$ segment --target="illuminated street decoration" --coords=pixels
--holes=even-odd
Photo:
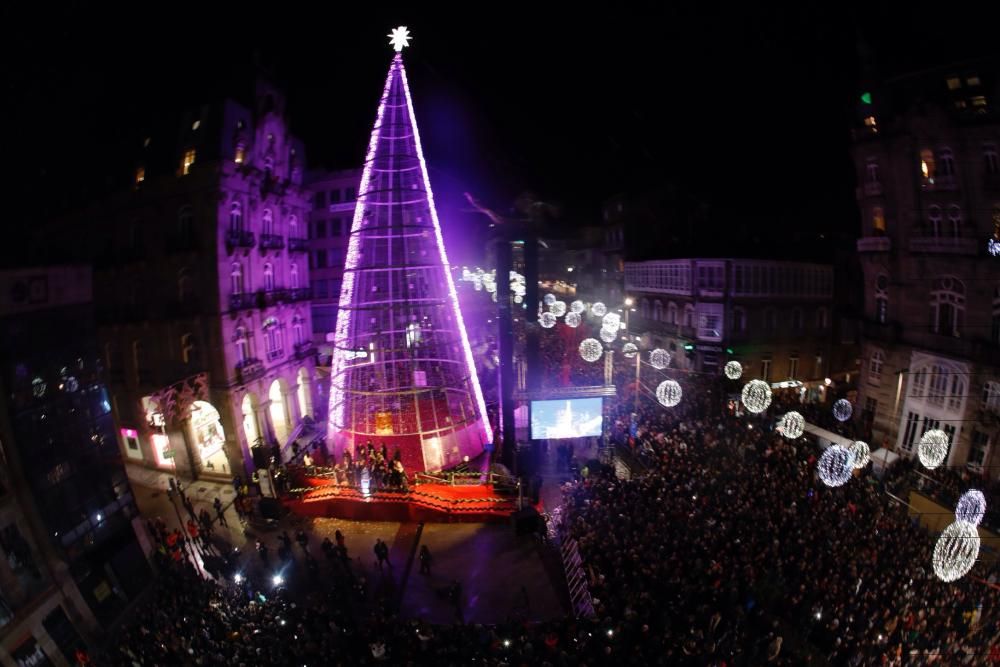
[[[793,440],[799,438],[804,432],[805,421],[802,415],[796,411],[791,411],[782,416],[778,428],[785,437]]]
[[[870,447],[866,442],[858,440],[852,443],[849,449],[854,457],[854,469],[863,469],[870,461]]]
[[[548,311],[556,317],[561,317],[565,315],[567,311],[567,307],[565,302],[558,300],[549,305],[550,311]]]
[[[665,407],[673,407],[680,403],[682,396],[682,388],[675,380],[665,380],[659,384],[656,390],[656,396],[658,401]]]
[[[937,429],[932,429],[923,434],[919,442],[918,449],[918,458],[924,466],[930,469],[936,468],[943,463],[947,454],[949,446],[949,437],[944,431]]]
[[[638,347],[634,344],[629,342],[624,344],[622,350],[623,354],[625,358],[631,359],[636,357],[638,353]]]
[[[957,520],[966,522],[975,525],[979,525],[984,517],[986,509],[986,500],[984,494],[980,491],[976,489],[971,489],[961,496],[956,506],[955,515]]]
[[[608,312],[603,316],[602,323],[602,328],[605,328],[613,330],[618,330],[621,322],[621,318],[619,314],[614,312]]]
[[[409,46],[410,34],[408,28],[404,26],[401,26],[394,29],[387,36],[391,38],[390,43],[396,51],[401,53],[402,49]]]
[[[564,321],[566,325],[572,328],[575,328],[579,326],[581,322],[581,317],[579,313],[574,312],[570,312],[565,315]]]
[[[732,380],[738,380],[742,375],[743,369],[741,363],[737,361],[730,361],[725,364],[724,371],[726,377]]]
[[[665,350],[657,347],[656,349],[652,350],[649,355],[650,365],[659,370],[666,369],[670,363],[671,357],[670,353]]]
[[[579,351],[581,356],[585,361],[594,362],[598,360],[603,355],[603,347],[600,341],[592,338],[587,338],[582,341],[579,346]]]
[[[831,445],[822,455],[817,465],[817,472],[822,482],[829,487],[840,487],[849,480],[854,469],[854,458],[849,450],[839,445]]]
[[[434,470],[478,454],[493,438],[445,248],[402,56],[396,53],[387,76],[366,155],[349,239],[333,343],[328,436],[338,457],[390,428],[376,413],[391,412],[392,434],[378,439],[400,449],[407,468]],[[411,349],[404,344],[405,325],[416,320],[424,331],[434,331]],[[477,281],[495,298],[495,275],[469,272],[474,286]],[[409,32],[401,27],[392,33],[394,48],[408,46]],[[369,349],[368,358],[354,357],[357,349]]]
[[[557,321],[556,317],[553,313],[549,312],[543,312],[539,317],[539,324],[544,328],[550,328],[554,327]]]
[[[936,576],[944,582],[952,582],[964,576],[971,570],[977,559],[981,544],[981,540],[976,526],[967,522],[959,520],[946,527],[936,542],[932,558],[932,565]]]
[[[603,317],[607,312],[607,307],[601,302],[594,302],[591,307],[591,311],[593,315],[599,317]]]
[[[551,307],[557,300],[554,294],[549,293],[544,295],[543,302],[546,307]]]
[[[617,329],[602,328],[600,331],[599,336],[601,340],[607,343],[611,343],[617,339],[618,333]]]
[[[832,410],[834,418],[841,422],[847,421],[851,417],[853,410],[851,403],[845,399],[840,399],[834,403]]]
[[[575,300],[569,305],[570,312],[579,314],[584,312],[585,308],[585,304],[579,300]]]
[[[742,389],[741,398],[744,407],[751,413],[760,413],[767,409],[771,403],[772,397],[771,387],[764,381],[755,379],[747,383]]]

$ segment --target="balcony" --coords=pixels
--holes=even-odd
[[[286,300],[287,296],[286,290],[280,289],[275,289],[271,290],[262,290],[257,292],[256,295],[257,306],[260,308],[265,308],[272,307]]]
[[[247,384],[253,380],[261,377],[265,374],[266,370],[263,363],[258,359],[252,358],[248,358],[236,364],[237,381],[241,384]]]
[[[293,302],[309,300],[311,297],[311,289],[308,287],[300,287],[287,290],[287,296],[288,300]]]
[[[267,353],[267,357],[268,361],[275,361],[283,357],[284,353],[282,348],[276,348],[278,349],[268,350]]]
[[[238,230],[228,230],[226,234],[226,245],[231,249],[240,247],[247,248],[253,248],[255,244],[255,238],[253,232]]]
[[[917,253],[974,256],[978,254],[979,241],[973,238],[939,237],[911,237],[909,247],[910,253]]]
[[[314,345],[308,341],[303,342],[295,345],[295,358],[301,360],[315,355],[317,351]]]
[[[308,239],[304,238],[288,237],[288,248],[290,252],[308,252]]]
[[[867,196],[881,196],[883,193],[883,188],[881,182],[865,182],[863,188],[864,194]]]
[[[857,239],[857,251],[860,253],[888,253],[891,249],[891,240],[887,237],[879,236],[868,237]]]
[[[261,234],[259,246],[260,246],[261,250],[278,249],[284,248],[284,239],[282,236],[274,234]]]
[[[251,293],[235,293],[229,295],[229,303],[230,311],[235,311],[251,309],[256,305],[256,295]]]

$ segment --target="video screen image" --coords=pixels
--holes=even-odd
[[[559,439],[600,436],[602,427],[602,412],[603,398],[590,398],[531,401],[531,439]]]

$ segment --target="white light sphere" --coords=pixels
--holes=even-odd
[[[575,300],[569,305],[570,312],[579,314],[585,311],[585,304],[580,300]]]
[[[614,312],[608,312],[603,316],[602,323],[602,328],[615,329],[616,331],[619,327],[621,322],[621,318],[619,314]]]
[[[598,317],[603,317],[607,313],[607,309],[605,305],[601,302],[596,302],[592,304],[591,309],[592,314]]]
[[[797,439],[803,434],[804,430],[805,421],[803,417],[799,412],[791,411],[782,416],[778,427],[783,435],[789,439]]]
[[[553,294],[549,293],[543,297],[543,301],[545,306],[551,306],[557,299]]]
[[[944,431],[937,429],[932,429],[923,434],[919,442],[918,449],[918,457],[923,465],[931,470],[941,465],[947,455],[949,444],[949,437]]]
[[[544,328],[550,328],[554,327],[557,321],[556,317],[553,313],[549,312],[543,312],[539,317],[539,324]]]
[[[581,322],[581,317],[579,313],[574,312],[570,312],[565,315],[564,321],[566,325],[572,328],[575,328],[579,326]]]
[[[972,489],[962,495],[957,503],[955,513],[956,519],[977,526],[980,524],[985,514],[986,508],[986,500],[984,495],[980,490]]]
[[[755,414],[760,413],[767,409],[771,403],[772,397],[771,387],[767,382],[760,380],[752,380],[743,387],[741,395],[743,404],[748,411]]]
[[[650,364],[655,368],[659,370],[663,370],[669,365],[671,358],[670,353],[665,350],[660,348],[656,348],[650,352],[649,356]]]
[[[638,353],[638,347],[632,343],[628,342],[623,345],[622,351],[625,358],[631,359],[636,357]]]
[[[822,455],[817,465],[817,471],[822,482],[830,487],[840,487],[850,479],[854,466],[854,457],[848,449],[838,445],[832,445]]]
[[[565,302],[557,300],[549,306],[550,312],[557,317],[561,317],[565,315],[567,311],[567,306]]]
[[[939,537],[935,546],[932,558],[932,563],[935,574],[943,581],[952,582],[962,577],[971,570],[977,559],[981,543],[976,525],[963,521],[956,521],[948,526]]]
[[[605,342],[610,343],[617,339],[618,334],[617,329],[601,328],[599,335],[600,339]]]
[[[675,380],[665,380],[658,385],[656,391],[657,400],[665,407],[674,407],[680,402],[682,395],[682,388]]]
[[[838,421],[843,422],[847,421],[851,417],[853,410],[851,403],[845,399],[840,399],[834,403],[832,410],[834,416]]]
[[[603,347],[600,341],[593,338],[587,338],[582,341],[579,346],[579,351],[581,356],[585,361],[594,362],[598,360],[603,355]]]
[[[513,297],[514,303],[518,304],[522,303],[523,299],[524,298],[520,295],[516,295]]]
[[[849,448],[854,457],[854,468],[859,469],[864,468],[870,461],[870,447],[866,442],[858,440],[852,443]]]
[[[724,367],[724,372],[727,378],[734,380],[738,380],[742,375],[743,370],[741,362],[736,361],[728,361]]]

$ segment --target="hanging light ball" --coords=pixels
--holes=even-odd
[[[848,449],[838,445],[832,445],[822,455],[817,466],[819,476],[823,483],[830,487],[840,487],[850,479],[854,466],[854,457]]]
[[[935,546],[932,558],[932,563],[935,574],[943,581],[952,582],[962,577],[971,570],[977,559],[981,543],[976,525],[960,520],[949,525],[939,537]]]
[[[778,427],[780,431],[786,438],[794,440],[798,438],[803,434],[804,430],[805,421],[803,417],[799,412],[791,411],[782,416]]]
[[[980,524],[985,514],[986,508],[986,500],[984,494],[980,491],[976,489],[971,489],[962,495],[957,503],[955,513],[956,519],[977,526]]]
[[[628,342],[623,345],[622,351],[625,358],[631,359],[636,357],[638,352],[638,347],[632,343]]]
[[[543,312],[539,317],[539,324],[544,328],[550,328],[554,327],[557,321],[556,317],[553,313],[549,312]]]
[[[663,370],[669,365],[671,358],[670,353],[660,348],[656,348],[650,352],[649,356],[650,364],[655,368],[659,370]]]
[[[680,402],[682,395],[682,388],[675,380],[665,380],[658,385],[656,391],[657,400],[665,407],[674,407]]]
[[[514,303],[518,304],[522,303],[523,299],[524,298],[520,295],[516,295],[513,297]]]
[[[869,445],[863,441],[857,440],[849,448],[854,457],[854,469],[862,469],[868,464],[871,458]]]
[[[607,312],[607,307],[601,302],[596,302],[592,304],[591,309],[592,314],[598,317],[603,317]]]
[[[565,315],[564,321],[566,325],[572,328],[575,328],[579,326],[581,322],[581,317],[579,313],[574,312],[570,312]]]
[[[600,330],[599,337],[605,342],[610,343],[617,339],[618,334],[617,329],[603,328]]]
[[[580,300],[575,300],[570,304],[569,308],[572,313],[582,313],[585,309],[585,304]]]
[[[760,380],[752,380],[743,387],[741,397],[744,405],[748,411],[755,414],[760,413],[767,409],[771,402],[772,398],[771,386],[767,382]]]
[[[724,372],[727,378],[734,380],[738,380],[742,375],[743,370],[741,362],[736,361],[728,361],[724,367]]]
[[[930,469],[937,468],[944,460],[947,454],[949,445],[949,437],[944,431],[937,429],[932,429],[923,434],[919,442],[918,451],[918,457],[923,465]]]
[[[838,421],[843,422],[847,421],[851,417],[853,410],[851,403],[845,399],[840,399],[834,403],[832,410],[834,416]]]
[[[588,362],[595,362],[603,355],[603,347],[600,341],[593,338],[587,338],[582,341],[579,346],[579,351],[582,358]]]
[[[561,317],[566,314],[567,310],[567,306],[565,302],[557,300],[549,306],[549,311],[556,317]]]
[[[602,328],[618,330],[620,326],[621,318],[619,314],[614,312],[608,312],[603,316],[602,323]]]
[[[557,299],[553,294],[549,293],[543,297],[543,301],[545,306],[551,306]]]

